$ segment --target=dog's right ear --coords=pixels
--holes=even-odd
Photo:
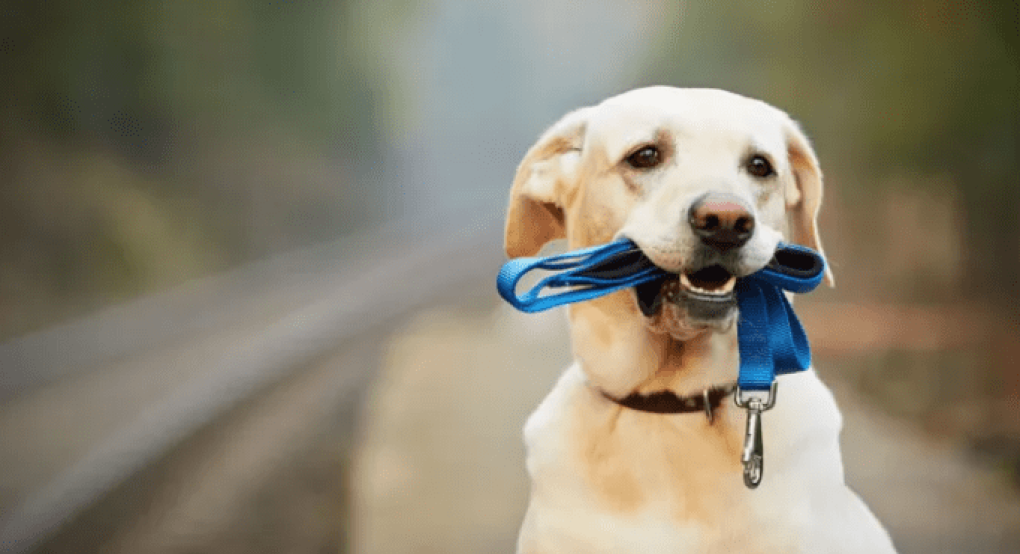
[[[505,232],[505,252],[511,258],[534,255],[549,241],[565,237],[565,221],[564,214],[565,200],[575,183],[587,122],[591,108],[583,108],[567,114],[543,134],[529,150],[518,167],[511,190]]]

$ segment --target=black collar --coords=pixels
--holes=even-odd
[[[735,382],[724,385],[707,388],[700,393],[681,397],[670,391],[661,391],[645,395],[634,392],[621,400],[602,392],[602,395],[615,403],[627,408],[644,412],[660,414],[675,414],[695,412],[704,412],[711,423],[714,413],[719,407],[723,399],[734,393],[737,386]]]

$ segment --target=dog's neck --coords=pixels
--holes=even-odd
[[[723,332],[706,331],[699,333],[687,340],[681,341],[667,335],[652,332],[640,320],[633,318],[622,319],[592,303],[571,309],[571,332],[575,356],[591,384],[605,393],[619,399],[634,393],[647,394],[668,391],[680,396],[696,394],[707,388],[716,387],[736,380],[739,358],[735,325]]]
[[[736,368],[738,363],[736,330],[732,329],[723,333],[712,331],[706,331],[688,340],[679,341],[671,337],[663,337],[662,353],[656,371],[637,386],[633,391],[644,394],[659,391],[667,390],[681,396],[694,394],[708,388],[715,387],[735,381],[737,376]]]

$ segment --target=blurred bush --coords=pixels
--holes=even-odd
[[[193,3],[99,0],[95,2],[10,0],[0,10],[0,211],[0,337],[9,336],[93,307],[168,285],[268,253],[332,237],[371,219],[379,207],[351,175],[358,171],[357,160],[371,158],[377,138],[371,75],[357,49],[347,43],[351,28],[347,2],[319,2],[219,0]]]

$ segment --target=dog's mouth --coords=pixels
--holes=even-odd
[[[715,301],[735,299],[734,292],[736,277],[721,265],[714,265],[689,273],[681,273],[679,277],[682,292],[688,296],[695,297],[700,300]]]
[[[709,325],[727,320],[733,313],[736,307],[736,275],[723,265],[715,264],[701,268],[689,270],[635,287],[637,303],[643,315],[660,323],[668,323],[662,320],[684,319],[686,323],[696,325]]]

